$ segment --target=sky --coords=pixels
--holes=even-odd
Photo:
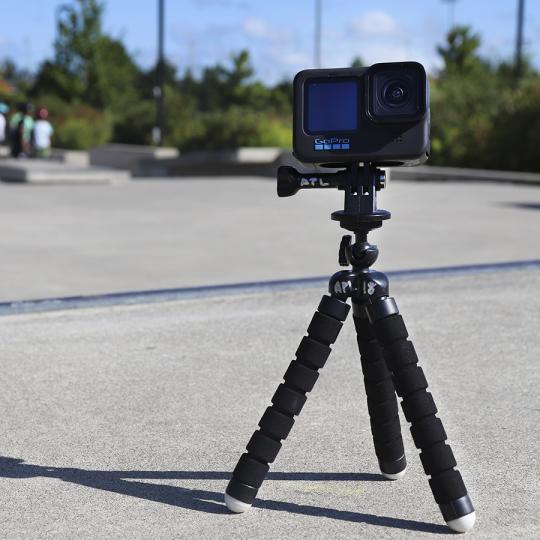
[[[446,0],[322,0],[322,67],[341,67],[350,65],[353,58],[360,56],[368,64],[380,61],[416,60],[422,62],[430,72],[441,66],[436,51],[451,23],[470,25],[482,38],[482,54],[493,59],[508,59],[512,57],[515,45],[517,0],[457,0],[452,8]],[[165,47],[167,58],[181,70],[189,66],[198,73],[204,66],[227,61],[231,53],[246,48],[250,50],[258,78],[271,84],[288,77],[300,70],[314,66],[314,0],[166,0],[166,36]],[[44,59],[52,57],[56,8],[70,0],[0,0],[0,60],[11,56],[21,67],[35,69]],[[107,0],[104,24],[106,33],[122,39],[138,63],[146,69],[156,60],[157,0]],[[526,0],[525,47],[534,64],[540,69],[540,0]]]

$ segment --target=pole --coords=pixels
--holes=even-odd
[[[515,72],[518,79],[522,76],[523,72],[523,36],[525,0],[518,0],[517,27],[516,45],[515,62]]]
[[[152,133],[154,144],[162,147],[164,136],[164,121],[165,117],[164,104],[164,85],[165,69],[164,46],[164,0],[158,0],[158,55],[156,67],[156,83],[153,90],[156,107],[156,123]]]
[[[321,68],[321,39],[322,17],[322,9],[321,0],[315,0],[315,20],[314,43],[314,64],[316,68]]]
[[[455,25],[455,7],[457,0],[443,0],[444,3],[448,4],[449,12],[449,32],[450,30],[451,32]]]

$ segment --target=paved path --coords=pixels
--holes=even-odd
[[[275,181],[259,178],[202,180],[198,179],[138,181],[116,186],[33,186],[0,184],[0,301],[35,298],[317,276],[330,274],[337,270],[337,250],[342,232],[337,223],[330,221],[329,214],[342,206],[342,193],[331,191],[303,192],[292,198],[280,200],[275,196]],[[388,270],[532,259],[540,259],[540,188],[494,184],[456,183],[417,183],[399,181],[391,184],[381,196],[380,205],[392,211],[393,219],[372,235],[382,249],[378,267]]]
[[[332,355],[260,493],[260,500],[249,514],[238,516],[228,514],[221,499],[229,475],[293,354],[321,295],[316,288],[302,290],[188,300],[177,302],[3,317],[0,334],[1,374],[0,535],[4,538],[179,538],[232,539],[273,538],[437,538],[449,534],[434,503],[407,428],[404,436],[410,467],[404,480],[393,482],[380,480],[372,447],[358,359],[351,321],[345,326]],[[538,299],[539,271],[507,271],[436,278],[396,280],[392,286],[414,341],[478,515],[476,530],[466,538],[540,538],[540,502],[538,451],[540,409],[538,360],[540,316]]]
[[[0,181],[33,184],[100,184],[123,183],[129,181],[131,177],[129,171],[69,163],[65,163],[47,159],[2,159],[0,163]]]

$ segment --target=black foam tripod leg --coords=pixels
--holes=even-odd
[[[441,421],[436,415],[437,411],[432,395],[426,390],[428,385],[422,369],[418,364],[418,359],[412,342],[407,339],[408,335],[404,322],[393,299],[388,297],[376,299],[366,308],[377,338],[383,347],[383,353],[388,367],[392,373],[397,394],[402,398],[401,406],[407,421],[411,423],[411,433],[416,447],[421,450],[420,458],[426,474],[430,476],[429,483],[434,496],[449,527],[458,532],[465,532],[473,527],[475,519],[475,512],[460,473],[455,468],[457,464],[450,446],[445,443],[447,436]]]
[[[382,348],[377,340],[364,306],[353,301],[354,322],[357,334],[357,338],[360,354],[372,434],[376,454],[381,472],[388,479],[395,480],[403,476],[406,468],[406,461],[398,412],[398,408],[394,385],[391,375],[384,358]]]
[[[312,390],[319,374],[318,370],[323,367],[331,351],[330,345],[334,343],[350,308],[345,302],[330,296],[323,296],[317,311],[314,315],[308,328],[308,336],[303,338],[296,353],[296,359],[291,362],[284,376],[284,382],[279,385],[271,401],[272,405],[267,408],[258,424],[260,429],[254,433],[246,447],[247,452],[242,455],[233,472],[232,477],[226,489],[225,500],[228,508],[234,512],[244,512],[251,506],[269,469],[269,464],[274,461],[281,447],[281,441],[287,437],[294,423],[294,416],[299,414],[307,398],[306,393]]]

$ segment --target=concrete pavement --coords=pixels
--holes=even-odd
[[[228,515],[221,498],[229,475],[286,368],[321,296],[318,287],[301,290],[200,298],[174,302],[2,317],[0,344],[2,355],[1,390],[0,533],[4,538],[374,538],[429,538],[449,534],[433,500],[408,431],[404,429],[409,468],[403,481],[381,481],[373,451],[352,322],[347,321],[329,361],[261,491],[257,506],[245,515]],[[540,412],[538,359],[540,315],[538,303],[540,272],[526,270],[395,280],[391,287],[405,318],[478,515],[476,529],[466,538],[539,538],[540,532],[538,441]]]
[[[292,198],[277,199],[274,180],[253,177],[244,179],[220,178],[141,180],[120,185],[42,186],[0,184],[0,301],[279,279],[325,276],[336,271],[338,246],[343,230],[328,218],[331,212],[342,207],[342,193],[331,190],[303,192]],[[371,236],[382,250],[377,267],[384,270],[447,266],[540,258],[540,188],[497,184],[454,183],[420,183],[400,181],[391,184],[380,196],[380,206],[391,210],[393,218]]]
[[[0,163],[0,181],[32,184],[100,184],[123,183],[129,181],[131,177],[129,171],[116,170],[100,167],[61,162],[50,159],[2,159]]]

